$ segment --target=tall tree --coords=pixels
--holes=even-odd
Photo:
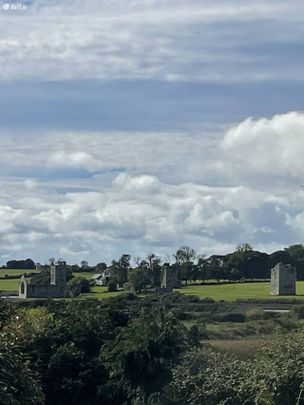
[[[196,255],[196,251],[193,249],[187,246],[183,246],[179,248],[174,256],[176,261],[178,264],[182,264],[195,261]]]

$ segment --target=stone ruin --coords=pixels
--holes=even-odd
[[[50,284],[47,285],[33,284],[28,281],[25,275],[22,275],[19,284],[19,297],[24,299],[29,298],[63,298],[67,296],[66,266],[66,262],[59,262],[55,265],[51,265],[51,277]]]
[[[282,295],[296,295],[296,282],[297,278],[296,269],[289,264],[276,263],[278,264],[275,267],[271,269],[271,294],[279,296]]]
[[[161,283],[160,292],[167,293],[172,293],[174,288],[179,288],[180,284],[178,274],[178,270],[172,266],[168,264],[164,264],[162,268],[161,277]]]

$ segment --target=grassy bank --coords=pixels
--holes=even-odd
[[[215,285],[205,285],[189,286],[178,289],[175,291],[188,295],[194,295],[200,298],[211,298],[215,300],[221,300],[234,301],[238,299],[260,299],[295,298],[294,296],[288,297],[275,297],[270,295],[270,282],[254,282],[250,283],[239,283]],[[297,299],[304,299],[304,281],[297,281]]]

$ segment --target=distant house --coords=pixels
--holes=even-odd
[[[90,279],[94,281],[96,285],[100,285],[102,286],[107,285],[110,279],[111,274],[110,273],[110,269],[108,269],[106,270],[100,274],[97,274],[95,275]]]

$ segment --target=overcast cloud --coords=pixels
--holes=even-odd
[[[152,251],[163,256],[170,255],[181,245],[187,244],[206,254],[230,252],[241,242],[249,242],[258,249],[272,251],[294,243],[304,242],[304,166],[302,160],[304,152],[303,74],[304,15],[302,2],[271,1],[247,3],[243,1],[164,0],[128,1],[124,0],[50,1],[35,0],[25,11],[8,11],[0,7],[0,179],[0,219],[1,259],[31,257],[42,262],[55,255],[76,263],[85,258],[91,263],[112,260],[124,252],[143,257]]]

